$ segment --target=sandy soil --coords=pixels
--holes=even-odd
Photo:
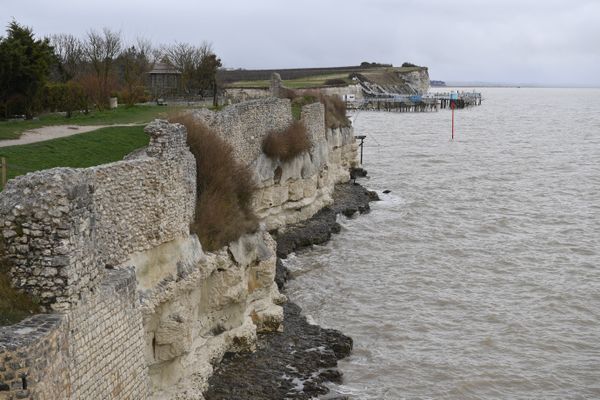
[[[25,131],[23,133],[20,138],[8,140],[0,140],[0,147],[5,147],[32,143],[54,139],[73,135],[92,131],[111,126],[135,126],[141,124],[121,124],[119,125],[100,125],[86,126],[64,125],[48,126]]]

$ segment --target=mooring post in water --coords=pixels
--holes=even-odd
[[[454,140],[454,130],[455,132],[454,123],[454,115],[455,105],[454,101],[451,101],[451,104],[450,104],[452,112],[452,140]]]
[[[366,135],[358,135],[360,136],[355,136],[356,139],[360,139],[361,141],[359,145],[360,147],[360,164],[362,167],[363,161],[363,146],[364,140],[366,137]]]

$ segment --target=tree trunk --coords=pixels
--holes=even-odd
[[[213,83],[213,105],[214,107],[218,107],[218,89],[216,81],[216,79]]]

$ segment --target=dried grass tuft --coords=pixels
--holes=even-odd
[[[170,122],[182,123],[187,129],[187,143],[196,159],[197,181],[197,201],[195,211],[195,219],[191,226],[191,231],[197,234],[205,250],[210,251],[217,250],[231,242],[236,240],[243,234],[254,232],[258,227],[258,220],[252,208],[252,197],[257,188],[252,173],[247,166],[243,166],[235,160],[231,146],[213,132],[204,124],[196,120],[190,114],[181,114],[170,118]]]
[[[325,121],[327,128],[336,128],[349,127],[351,124],[349,119],[347,118],[346,113],[347,113],[346,104],[339,96],[335,96],[321,95],[319,98],[320,102],[324,105],[325,109]]]
[[[263,140],[262,145],[262,150],[270,159],[277,159],[286,162],[311,149],[312,144],[308,136],[306,128],[302,122],[298,121],[294,121],[289,127],[282,131],[274,131],[267,134]]]

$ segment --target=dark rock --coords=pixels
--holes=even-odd
[[[367,176],[367,172],[365,169],[358,167],[360,168],[352,168],[350,171],[350,175],[352,180],[353,179],[361,177],[365,177]]]
[[[276,264],[276,270],[275,281],[280,291],[284,288],[286,282],[290,279],[291,279],[291,276],[288,269],[283,265],[282,261],[278,257]]]
[[[348,217],[350,217],[357,213],[365,213],[370,210],[369,202],[378,199],[377,194],[367,190],[363,186],[348,183],[336,185],[333,196],[334,204],[321,210],[310,219],[288,227],[284,233],[277,235],[277,256],[286,259],[287,255],[303,247],[325,243],[331,238],[331,233],[340,233],[341,227],[336,221],[336,215],[340,213]]]
[[[251,353],[227,353],[209,380],[209,387],[205,395],[206,400],[234,400],[244,399],[263,400],[298,399],[307,400],[328,393],[326,382],[342,383],[342,373],[336,369],[338,360],[349,355],[353,347],[352,339],[335,330],[322,328],[316,325],[310,325],[302,315],[300,307],[290,301],[284,306],[284,332],[258,334],[257,352]],[[285,232],[277,235],[277,259],[275,280],[280,290],[284,289],[286,282],[292,277],[279,258],[283,258],[300,248],[328,241],[333,233],[339,233],[341,227],[336,221],[336,214],[352,215],[369,211],[369,201],[378,200],[376,193],[368,191],[359,185],[350,183],[336,185],[333,206],[322,209],[309,220],[288,227]],[[336,400],[347,400],[347,397],[335,397]]]
[[[284,399],[309,399],[315,396],[328,393],[325,381],[341,382],[342,373],[334,369],[340,356],[352,350],[352,339],[335,330],[309,324],[301,313],[300,307],[293,303],[289,302],[284,305],[285,324],[283,333],[275,333],[259,334],[258,350],[250,354],[227,353],[209,381],[209,388],[205,394],[206,400],[245,399],[267,400]],[[328,368],[315,376],[314,373],[323,368]],[[299,381],[302,383],[302,390],[297,390]]]
[[[367,195],[368,195],[371,201],[379,201],[380,199],[378,195],[375,191],[367,191]]]
[[[384,194],[388,194],[391,193],[391,190],[387,190],[387,189],[383,191]]]
[[[326,381],[332,382],[334,383],[341,384],[342,382],[342,376],[343,376],[342,372],[336,369],[326,369],[319,374],[319,378],[320,377]]]

